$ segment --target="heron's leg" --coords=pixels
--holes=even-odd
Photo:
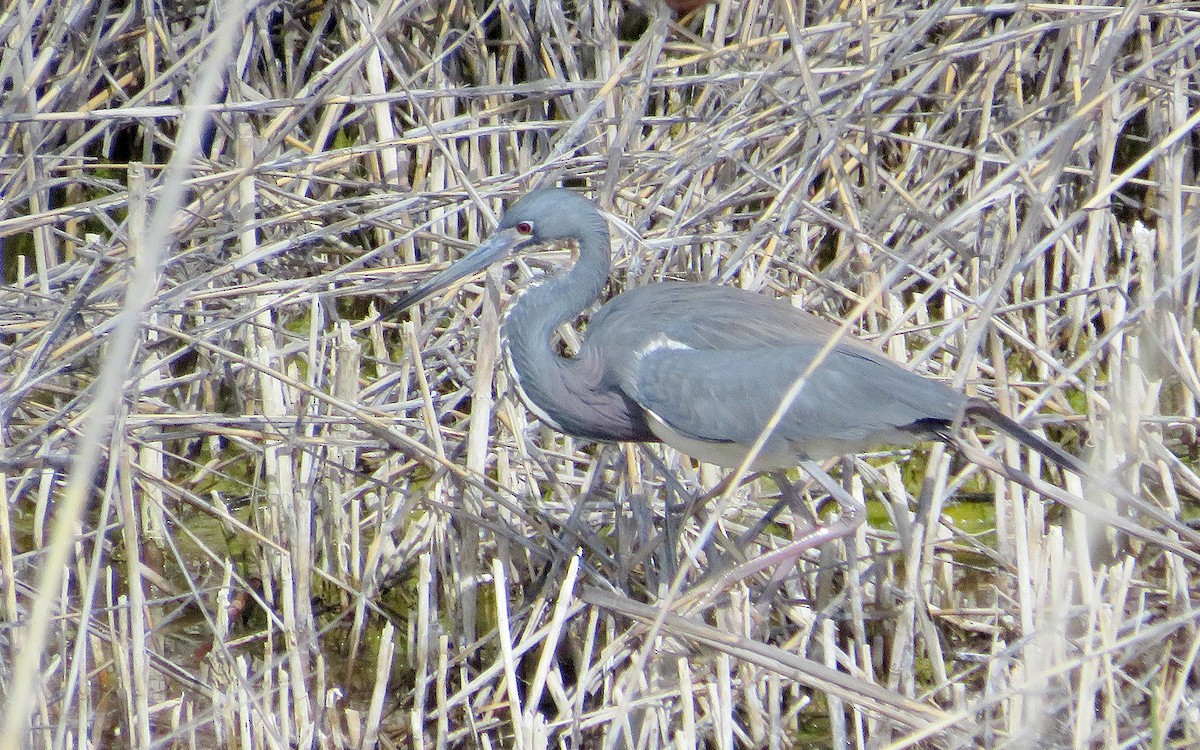
[[[642,452],[651,462],[659,473],[664,477],[669,493],[664,505],[664,532],[666,555],[663,566],[667,576],[666,580],[673,580],[677,569],[677,559],[680,555],[680,533],[684,522],[691,517],[697,508],[702,506],[710,500],[725,493],[733,478],[732,474],[726,476],[711,490],[702,494],[694,494],[684,488],[674,473],[670,471],[656,453],[644,445],[640,445]],[[647,550],[635,557],[635,563],[640,563],[654,546],[653,542]],[[678,498],[678,502],[672,503],[671,496]],[[755,538],[743,536],[742,540]]]
[[[866,519],[866,507],[836,482],[817,462],[806,460],[800,462],[800,466],[819,484],[826,490],[839,506],[839,514],[837,520],[825,525],[815,525],[799,536],[790,544],[747,562],[726,573],[719,579],[709,595],[714,596],[740,580],[768,568],[776,568],[776,577],[787,573],[800,557],[810,550],[852,534]]]
[[[819,521],[802,499],[795,486],[788,478],[784,471],[774,471],[769,475],[779,488],[782,502],[790,508],[798,524],[803,523],[805,529],[811,529],[820,525]]]
[[[599,567],[613,572],[608,575],[619,580],[620,570],[619,556],[599,534],[582,520],[588,508],[605,489],[604,474],[613,454],[608,446],[603,446],[599,452],[581,492],[573,504],[570,516],[562,520],[547,520],[543,537],[549,542],[550,548],[545,570],[541,575],[547,588],[556,585],[556,577],[572,557],[576,548],[581,547],[600,558]],[[526,437],[525,446],[530,459],[539,465],[545,474],[557,486],[561,484],[555,476],[554,469],[538,445]],[[526,594],[531,599],[547,593],[539,587],[533,587]]]
[[[744,548],[760,536],[779,516],[785,508],[791,510],[799,528],[807,530],[817,527],[820,523],[803,501],[795,486],[782,471],[775,471],[768,474],[780,490],[780,498],[765,514],[739,537],[738,548]]]
[[[787,509],[791,510],[798,528],[806,532],[817,527],[819,522],[802,498],[796,484],[792,483],[783,471],[774,471],[766,473],[778,487],[780,491],[780,498],[751,526],[740,534],[737,540],[731,545],[726,545],[725,549],[708,567],[705,578],[719,580],[721,576],[738,566],[748,564],[745,550]],[[722,493],[725,489],[717,489],[700,498],[702,502]],[[720,486],[725,488],[734,476],[730,473],[722,481]],[[748,483],[763,475],[755,473],[743,479]]]
[[[772,472],[771,477],[781,489],[781,497],[749,528],[741,534],[734,549],[740,550],[752,543],[776,520],[785,509],[792,508],[794,516],[797,514],[796,503],[802,503],[794,487],[790,482],[786,483],[787,490],[783,489],[785,485],[782,480],[786,480],[786,476],[781,478],[776,475],[781,473]],[[805,506],[803,512],[806,517],[813,518]],[[815,519],[805,527],[810,528],[816,525]],[[719,569],[720,561],[709,570]],[[728,552],[722,556],[722,560],[731,556]]]
[[[668,490],[668,496],[664,502],[663,536],[665,540],[662,564],[666,582],[673,580],[677,571],[676,560],[681,524],[677,519],[682,511],[682,517],[686,518],[697,501],[696,497],[685,490],[679,481],[658,456],[643,443],[639,448],[663,478]],[[671,495],[680,499],[676,504],[671,502]],[[647,550],[652,549],[654,545],[647,545]]]
[[[617,452],[621,458],[622,472],[626,480],[629,491],[615,508],[616,548],[613,552],[617,562],[618,580],[623,588],[627,588],[632,572],[642,566],[649,557],[656,554],[662,539],[653,531],[655,527],[650,499],[643,492],[635,492],[632,483],[632,468],[627,454],[622,450]],[[655,585],[652,574],[656,568],[646,567],[646,582],[652,589]],[[632,530],[624,519],[623,507],[628,509],[632,522]],[[604,447],[605,452],[618,450],[612,445]],[[671,569],[672,561],[668,560],[665,567]]]

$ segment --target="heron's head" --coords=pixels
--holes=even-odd
[[[584,241],[593,239],[602,240],[607,249],[608,232],[606,223],[592,202],[569,190],[558,188],[550,188],[532,191],[521,198],[503,213],[496,233],[493,238],[510,233],[514,242],[510,252],[560,240]]]
[[[526,194],[504,211],[496,231],[468,255],[404,295],[383,314],[383,318],[390,318],[427,299],[454,282],[528,248],[562,240],[589,243],[607,253],[609,244],[607,225],[594,204],[576,193],[560,188],[534,190]]]

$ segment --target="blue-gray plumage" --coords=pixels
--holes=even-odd
[[[561,357],[551,345],[557,327],[576,318],[600,296],[610,271],[610,238],[605,220],[591,202],[565,189],[543,189],[528,193],[505,211],[496,232],[471,254],[402,297],[384,315],[389,318],[426,299],[453,282],[525,249],[563,240],[577,246],[578,260],[570,270],[521,291],[510,306],[501,331],[508,363],[526,403],[544,421],[566,434],[599,441],[662,441],[687,454],[722,466],[739,466],[789,390],[823,349],[829,348],[751,465],[755,469],[782,469],[808,461],[885,445],[909,444],[930,439],[950,439],[956,423],[966,418],[984,421],[1068,469],[1085,476],[1095,476],[1082,462],[1002,414],[990,404],[908,371],[859,340],[844,336],[827,348],[838,328],[786,303],[743,290],[698,283],[667,282],[629,290],[613,298],[591,317],[584,342],[575,357]],[[1124,492],[1126,501],[1196,544],[1199,534],[1147,503]],[[1180,545],[1109,512],[1102,514],[1105,522],[1178,551]],[[991,467],[1008,475],[1006,467]]]
[[[406,309],[457,279],[527,247],[563,240],[577,244],[579,260],[568,272],[523,290],[510,307],[502,329],[511,369],[526,402],[541,418],[566,434],[602,441],[663,441],[695,457],[725,466],[737,466],[765,426],[786,392],[836,331],[836,327],[786,303],[743,290],[700,283],[669,282],[633,289],[613,298],[590,319],[586,340],[574,358],[559,357],[550,344],[556,327],[576,317],[600,295],[610,271],[610,238],[605,220],[588,200],[560,188],[529,192],[505,212],[497,232],[470,256],[399,300],[392,311]],[[792,467],[800,460],[855,452],[885,444],[906,444],[935,437],[960,417],[968,401],[960,392],[907,371],[882,354],[847,337],[835,346],[807,381],[753,465],[757,470]]]

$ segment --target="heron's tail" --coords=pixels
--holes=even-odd
[[[1154,520],[1179,535],[1183,545],[1168,539],[1154,539],[1159,535],[1142,528],[1130,519],[1117,517],[1106,519],[1109,523],[1139,537],[1181,553],[1193,561],[1200,562],[1200,533],[1161,508],[1134,494],[1115,479],[1104,474],[1056,445],[1037,435],[1002,413],[989,403],[978,399],[970,399],[964,410],[964,418],[970,421],[983,422],[1040,454],[1045,458],[1089,481],[1094,488],[1104,491],[1123,502],[1126,506]],[[954,434],[947,439],[952,444],[960,443],[960,439]],[[1001,472],[1009,478],[1015,478],[1014,470]]]
[[[1095,473],[1093,468],[1055,444],[1036,434],[1001,412],[993,405],[981,399],[969,399],[964,411],[964,417],[969,421],[982,421],[1062,467],[1084,477],[1094,477]]]

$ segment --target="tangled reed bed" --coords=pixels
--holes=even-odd
[[[378,321],[378,307],[486,234],[503,201],[537,184],[565,183],[592,194],[616,221],[614,290],[674,277],[759,289],[838,321],[862,304],[857,330],[912,367],[983,394],[1175,515],[1197,517],[1197,140],[1200,16],[1192,4],[716,2],[679,19],[656,2],[366,2],[169,4],[18,0],[0,11],[0,218],[5,283],[0,293],[0,698],[6,707],[3,747],[830,747],[1182,747],[1198,743],[1196,570],[1178,556],[1123,539],[935,447],[848,459],[840,466],[848,489],[874,501],[873,527],[799,566],[779,588],[751,579],[706,609],[661,599],[673,555],[659,540],[663,503],[713,487],[720,475],[664,449],[657,456],[569,440],[532,421],[496,364],[497,303],[529,274],[493,274],[410,321]],[[772,486],[744,485],[688,578],[694,587],[773,502]],[[982,434],[986,449],[1099,504],[1106,494]],[[794,521],[784,517],[741,552],[751,556],[789,539]],[[693,546],[702,517],[683,528],[683,545]]]

